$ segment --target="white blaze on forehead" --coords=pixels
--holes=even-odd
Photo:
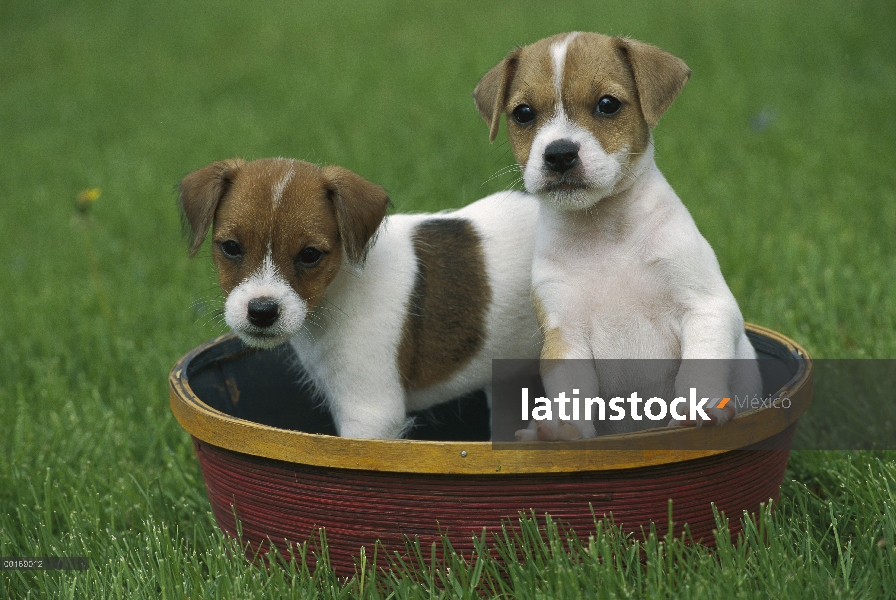
[[[278,271],[274,263],[273,257],[272,244],[268,242],[265,256],[262,263],[240,286],[250,290],[252,298],[257,298],[266,297],[278,300],[288,293],[291,289],[289,285]]]
[[[295,174],[294,165],[290,165],[289,169],[286,173],[274,186],[272,192],[272,204],[275,209],[278,205],[286,188]]]
[[[277,279],[278,275],[274,267],[272,252],[272,243],[268,241],[266,252],[263,262],[259,272],[256,276],[261,278],[264,281],[269,281]]]
[[[553,82],[557,95],[559,107],[562,111],[562,104],[561,100],[562,94],[561,90],[562,86],[563,74],[566,56],[569,45],[578,35],[578,32],[572,32],[563,39],[553,43],[550,48],[553,71]]]

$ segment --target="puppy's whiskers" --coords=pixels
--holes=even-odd
[[[518,165],[506,165],[497,171],[483,183],[487,183],[497,178],[512,172],[520,172],[520,169]]]
[[[196,324],[200,327],[205,328],[214,323],[220,329],[226,329],[227,327],[224,311],[219,309],[215,311],[197,319]]]
[[[360,273],[356,269],[349,267],[340,267],[339,272],[355,278],[360,279]]]
[[[330,306],[319,305],[319,307],[332,312],[339,312],[342,316],[346,314],[341,308],[330,300],[325,297],[322,301]]]
[[[204,328],[213,323],[219,326],[226,327],[223,308],[223,297],[219,292],[211,294],[207,297],[199,297],[190,304],[194,317],[194,324],[200,327]]]
[[[504,189],[507,191],[514,190],[525,191],[524,179],[521,175],[509,183],[508,187]]]
[[[507,191],[511,189],[521,189],[516,186],[524,181],[523,180],[522,169],[516,164],[504,166],[482,183],[480,187],[482,187],[495,180],[511,174],[517,175],[505,186],[504,191]]]
[[[327,302],[332,303],[325,299],[313,309],[306,314],[306,321],[310,322],[322,330],[329,324],[333,324],[338,322],[339,317],[344,317],[345,313],[338,306],[334,305],[332,307],[324,306],[322,302]]]

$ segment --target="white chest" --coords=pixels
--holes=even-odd
[[[536,241],[535,259],[533,263],[533,290],[544,309],[550,327],[557,327],[567,335],[589,340],[594,358],[674,358],[680,356],[679,330],[683,310],[673,298],[669,281],[661,260],[651,257],[649,247],[639,243],[636,236],[609,236],[595,235],[576,237],[574,231],[542,228]]]

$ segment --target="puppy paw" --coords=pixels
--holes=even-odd
[[[524,442],[530,442],[538,440],[537,434],[535,430],[527,428],[515,431],[515,436],[517,441]]]
[[[576,427],[569,423],[562,422],[558,424],[540,424],[536,430],[536,436],[541,441],[572,441],[582,438],[581,432]]]
[[[582,436],[581,432],[576,427],[569,423],[561,422],[558,428],[558,439],[562,441],[573,441],[581,438]]]
[[[710,421],[706,424],[713,426],[723,425],[731,421],[735,416],[735,408],[733,404],[729,403],[723,408],[712,408],[706,411],[708,416],[710,417]]]
[[[539,424],[536,429],[536,433],[538,441],[556,441],[558,438],[558,428],[551,424]]]
[[[533,429],[532,427],[516,431],[515,436],[518,441],[522,442],[541,441],[545,442],[558,441],[572,441],[577,440],[583,437],[582,433],[574,425],[564,422],[558,424],[544,423],[539,424]]]

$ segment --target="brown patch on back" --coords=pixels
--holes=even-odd
[[[456,218],[426,220],[417,226],[413,236],[413,245],[418,264],[416,280],[408,301],[407,314],[398,353],[398,368],[407,390],[422,389],[444,381],[464,367],[483,346],[485,338],[485,317],[491,294],[479,235],[467,220]]]

